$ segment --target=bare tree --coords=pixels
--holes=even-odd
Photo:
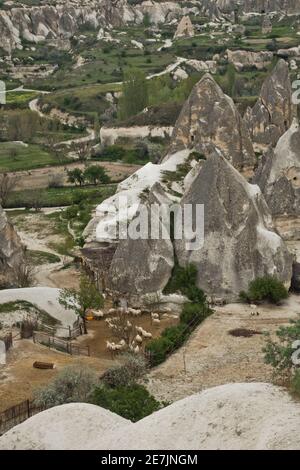
[[[91,143],[88,141],[83,141],[79,142],[74,142],[72,146],[72,150],[78,155],[78,158],[80,162],[86,162],[90,156],[91,154]]]
[[[24,288],[32,286],[34,283],[34,274],[35,270],[33,265],[30,263],[27,255],[25,255],[22,261],[15,266],[14,265],[13,272],[13,280],[15,285],[19,288]]]
[[[112,318],[109,319],[108,325],[112,332],[113,336],[119,340],[125,340],[127,346],[129,347],[132,342],[137,334],[136,329],[136,322],[131,319],[129,320],[127,315],[120,309],[114,314]]]
[[[4,174],[0,174],[0,202],[2,206],[6,206],[9,197],[15,188],[18,179],[16,176],[12,176],[7,173],[2,173]]]

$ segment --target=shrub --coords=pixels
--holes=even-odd
[[[193,302],[197,302],[202,303],[206,301],[206,297],[203,291],[196,286],[197,276],[197,270],[196,265],[190,264],[185,267],[180,266],[176,263],[172,273],[172,276],[170,280],[165,289],[166,294],[175,292],[180,291],[184,295],[185,295]]]
[[[292,380],[291,387],[292,392],[296,395],[300,397],[300,369],[296,370],[295,374]]]
[[[73,402],[88,402],[94,388],[98,384],[98,379],[95,371],[85,366],[74,365],[64,368],[51,383],[36,391],[34,397],[36,405],[47,408]]]
[[[106,371],[101,378],[102,382],[106,385],[112,388],[123,386],[130,386],[134,384],[136,380],[140,378],[146,373],[147,367],[147,363],[144,357],[139,355],[129,353],[122,356],[125,360],[124,364],[117,366],[111,368]]]
[[[136,384],[129,386],[123,386],[114,388],[110,388],[106,386],[97,387],[93,393],[92,402],[93,403],[119,415],[126,419],[130,420],[134,422],[138,421],[160,409],[162,406],[148,391],[144,386]]]
[[[268,301],[276,304],[288,297],[288,292],[284,285],[276,278],[272,276],[267,276],[258,278],[251,282],[249,286],[248,292],[241,291],[240,297],[242,301]]]
[[[198,325],[207,317],[211,314],[211,310],[209,306],[206,304],[200,305],[202,304],[194,303],[187,303],[184,307],[182,312],[180,316],[180,321],[182,324],[189,325],[197,326]]]
[[[295,350],[292,344],[300,338],[300,320],[296,321],[291,321],[290,325],[279,328],[276,333],[277,339],[276,341],[269,339],[263,350],[265,354],[265,362],[273,367],[275,376],[279,377],[289,382],[293,378],[295,367],[292,357]]]
[[[170,340],[169,338],[161,336],[161,337],[154,339],[147,344],[145,350],[150,354],[151,360],[151,366],[155,366],[165,361],[165,360],[172,349],[173,348],[173,344]]]

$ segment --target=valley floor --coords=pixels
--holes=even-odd
[[[264,363],[264,356],[262,350],[266,341],[265,333],[275,334],[279,327],[288,323],[290,319],[296,318],[300,311],[300,296],[291,295],[288,301],[279,307],[265,305],[257,308],[260,316],[251,316],[251,307],[240,304],[233,304],[217,308],[214,314],[205,321],[193,334],[185,346],[172,355],[167,361],[153,370],[148,377],[147,388],[156,398],[172,402],[193,394],[207,388],[228,383],[251,382],[272,382],[272,369]],[[251,337],[235,337],[228,333],[232,330],[241,328],[256,331],[263,334],[256,334]]]

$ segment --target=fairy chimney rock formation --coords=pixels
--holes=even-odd
[[[16,268],[22,260],[23,256],[23,247],[19,237],[14,229],[12,225],[8,220],[4,210],[0,207],[0,287],[10,287],[15,285],[14,279],[15,275],[14,272]]]
[[[184,37],[193,37],[194,35],[194,28],[189,16],[184,16],[179,23],[176,31],[174,37],[174,39],[176,39]]]
[[[258,100],[252,109],[248,108],[244,118],[245,123],[249,130],[252,140],[256,145],[258,149],[265,149],[270,145],[275,146],[282,135],[288,130],[292,123],[293,116],[292,93],[292,89],[290,80],[288,64],[282,59],[280,59],[269,77],[265,81],[262,87]]]
[[[219,86],[209,74],[205,74],[201,80],[195,85],[188,99],[185,103],[175,125],[171,141],[169,155],[187,147],[196,151],[202,151],[204,146],[212,144],[219,149],[235,168],[242,172],[247,176],[251,176],[256,159],[253,147],[248,130],[232,99],[224,93]]]
[[[283,238],[289,240],[300,240],[300,132],[298,120],[294,119],[292,125],[289,129],[280,139],[274,151],[270,150],[262,159],[255,176],[254,180],[260,187],[264,195],[274,219],[277,229]]]
[[[247,290],[250,281],[258,277],[266,275],[275,275],[289,288],[292,275],[292,258],[280,236],[274,230],[271,214],[258,186],[249,184],[241,174],[221,155],[216,152],[208,156],[198,175],[182,199],[181,204],[204,205],[204,245],[197,249],[187,250],[185,240],[175,240],[175,250],[178,261],[182,267],[192,262],[198,268],[198,278],[197,285],[209,295],[229,301],[237,300],[240,291]]]

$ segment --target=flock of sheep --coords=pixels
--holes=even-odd
[[[107,340],[106,345],[107,350],[113,354],[129,350],[137,354],[141,351],[142,346],[144,342],[152,338],[152,333],[146,331],[143,327],[135,325],[126,317],[126,323],[121,327],[117,325],[121,314],[125,320],[125,316],[130,315],[133,317],[139,317],[143,314],[140,309],[129,308],[125,310],[124,308],[110,308],[107,312],[99,311],[93,313],[94,317],[100,319],[109,316],[105,320],[105,322],[111,330],[116,331],[120,334],[120,331],[124,330],[124,333],[129,330],[134,332],[134,336],[125,338],[125,333],[123,338],[117,343]],[[161,322],[159,313],[151,313],[151,323],[155,326],[159,326]]]

